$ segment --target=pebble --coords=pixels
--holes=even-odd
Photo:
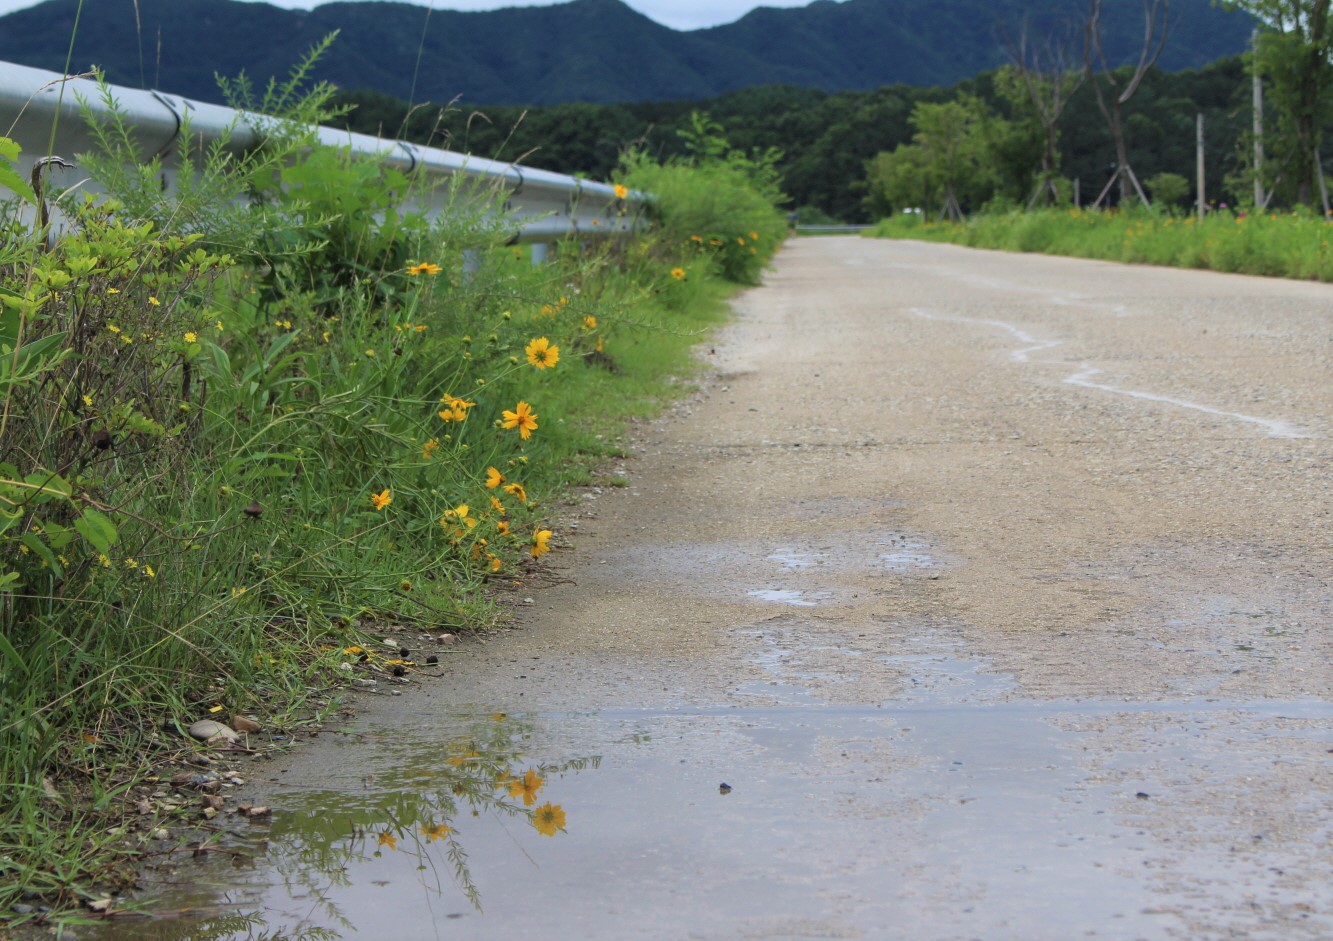
[[[193,723],[189,728],[189,733],[191,737],[209,742],[221,740],[231,743],[239,741],[239,736],[237,732],[225,724],[213,720],[205,719]]]

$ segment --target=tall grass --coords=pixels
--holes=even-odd
[[[274,146],[239,161],[222,147],[194,155],[194,169],[170,195],[158,187],[159,167],[129,164],[130,131],[115,118],[99,128],[100,152],[86,162],[112,197],[63,204],[70,230],[52,246],[8,207],[0,255],[0,913],[25,894],[61,907],[130,878],[124,864],[167,819],[122,816],[133,786],[190,747],[180,728],[203,716],[257,713],[268,728],[287,729],[328,709],[352,649],[388,625],[481,630],[500,619],[492,598],[539,573],[563,539],[554,507],[564,487],[597,479],[599,463],[621,451],[627,419],[653,413],[692,369],[691,347],[721,318],[730,283],[755,281],[784,231],[780,214],[745,178],[708,163],[665,168],[640,157],[627,164],[624,182],[655,190],[655,225],[632,239],[561,243],[549,264],[534,268],[525,249],[509,246],[500,194],[456,185],[435,219],[399,208],[420,181],[318,146],[306,130],[328,96],[325,87],[294,97],[292,85],[270,87],[286,119]],[[0,138],[0,183],[32,200],[12,169],[14,147]]]
[[[1332,230],[1326,220],[1307,212],[1266,213],[1217,211],[1200,222],[1193,216],[1184,218],[1147,211],[1099,212],[1074,209],[1055,209],[977,215],[961,223],[929,223],[907,215],[884,220],[869,234],[877,237],[906,238],[948,242],[982,248],[1072,256],[1127,262],[1323,281],[1333,280]]]

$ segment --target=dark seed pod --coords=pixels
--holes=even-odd
[[[438,664],[439,660],[438,656],[432,655],[426,658],[426,663],[429,665],[433,665]]]
[[[392,672],[395,677],[401,677],[406,675],[406,670],[404,666],[399,665],[394,667]]]
[[[257,501],[253,501],[251,504],[244,508],[243,513],[248,517],[252,519],[257,519],[263,514],[263,508]]]
[[[99,450],[107,450],[113,445],[113,439],[110,433],[104,429],[99,429],[92,434],[91,439],[93,446]]]

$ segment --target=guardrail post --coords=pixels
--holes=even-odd
[[[534,267],[541,266],[549,260],[550,243],[542,242],[536,242],[531,244],[531,262]]]

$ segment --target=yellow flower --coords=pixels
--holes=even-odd
[[[554,366],[559,360],[559,348],[550,344],[546,337],[540,337],[532,340],[525,348],[525,353],[529,363],[539,369],[543,369]]]
[[[515,482],[504,486],[504,491],[516,497],[521,501],[526,502],[527,498],[526,491],[522,484]]]
[[[156,577],[156,573],[151,565],[144,565],[143,569],[143,573],[146,577],[151,579]]]
[[[467,418],[467,410],[475,406],[475,402],[465,400],[446,393],[439,400],[447,407],[437,413],[442,420],[461,422]]]
[[[110,558],[106,555],[102,553],[99,553],[98,557],[98,563],[105,568],[110,568],[112,564]]]
[[[691,235],[690,240],[696,243],[702,243],[703,240],[701,236],[697,234]]]
[[[393,502],[390,489],[386,489],[377,494],[372,494],[370,499],[373,507],[376,511],[382,511]]]
[[[583,324],[583,329],[586,331],[591,331],[596,329],[598,324],[596,317],[592,315],[588,315],[584,317]]]
[[[676,267],[671,270],[670,274],[672,278],[679,281],[685,279],[687,275],[686,269],[680,267]]]
[[[494,489],[506,481],[506,479],[497,468],[491,466],[486,469],[486,480],[485,485],[487,489]]]
[[[493,572],[499,572],[503,567],[503,561],[498,557],[493,555],[489,556],[490,562],[490,570]]]
[[[107,324],[107,330],[114,334],[117,334],[121,332],[121,328],[114,324]]]
[[[565,829],[566,815],[562,807],[549,802],[535,809],[533,819],[533,825],[542,835],[553,837],[557,831]]]
[[[406,270],[408,275],[417,276],[424,274],[432,276],[438,275],[443,269],[439,266],[428,262],[424,262],[417,265],[409,266]]]
[[[538,415],[532,411],[529,403],[519,400],[514,411],[502,410],[503,419],[501,426],[506,429],[512,429],[517,428],[523,441],[530,438],[532,431],[539,427],[536,419]]]
[[[119,289],[114,287],[107,287],[107,293],[112,295],[121,293]]]
[[[160,306],[161,302],[154,296],[150,296],[148,299],[149,303],[153,306]]]
[[[420,829],[422,835],[426,837],[429,841],[446,838],[453,832],[452,828],[442,823],[438,824],[428,825],[423,824]]]
[[[617,199],[625,199],[629,194],[629,189],[624,185],[618,183],[614,185],[614,192]]]
[[[550,551],[549,542],[553,535],[553,531],[542,529],[534,532],[533,539],[533,544],[531,548],[531,554],[534,559],[539,558]]]
[[[522,796],[525,806],[531,806],[535,803],[538,792],[544,783],[544,779],[538,775],[535,769],[529,769],[521,779],[510,779],[508,783],[508,790],[509,796],[514,797]]]
[[[358,655],[366,652],[361,646],[354,645],[344,648],[342,652],[346,655]]]
[[[438,449],[440,442],[438,438],[430,438],[422,447],[421,456],[423,460],[430,460],[434,452]]]
[[[508,521],[502,520],[497,523],[497,531],[500,536],[508,536],[510,533],[510,527]]]
[[[396,849],[397,837],[387,831],[379,833],[377,841],[378,846],[387,846],[391,849]]]
[[[94,403],[93,396],[86,394],[81,396],[82,403],[88,407],[92,407]]]
[[[198,337],[196,333],[192,331],[187,331],[183,338],[186,343],[195,343],[198,341]]]

